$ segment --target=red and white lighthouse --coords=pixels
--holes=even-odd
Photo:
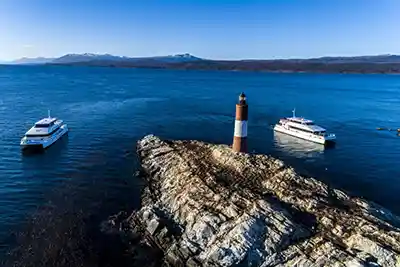
[[[246,97],[244,93],[241,93],[239,97],[239,103],[236,104],[236,114],[235,121],[234,136],[232,149],[236,152],[240,152],[247,153],[247,132],[248,110],[248,106],[246,101]]]

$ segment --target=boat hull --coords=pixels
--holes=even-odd
[[[327,145],[335,142],[335,137],[330,137],[330,138],[316,135],[295,130],[289,130],[284,127],[280,125],[275,125],[274,129],[275,131],[283,133],[296,137],[306,140],[316,143],[324,145]]]
[[[47,138],[39,139],[32,139],[22,140],[20,145],[23,150],[43,150],[51,146],[65,135],[68,133],[68,129],[67,125],[62,125],[57,133]]]

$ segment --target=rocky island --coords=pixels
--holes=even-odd
[[[126,252],[138,266],[329,266],[400,266],[400,218],[378,205],[360,198],[352,197],[313,178],[303,177],[282,161],[269,156],[233,152],[229,146],[209,144],[197,141],[169,141],[150,135],[137,142],[137,150],[142,166],[141,176],[147,181],[142,197],[142,207],[131,214],[122,212],[111,217],[101,225],[103,232],[121,238],[128,248]]]

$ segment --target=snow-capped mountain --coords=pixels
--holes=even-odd
[[[85,53],[83,54],[67,54],[61,57],[55,59],[50,63],[55,63],[60,64],[67,63],[84,62],[96,60],[108,60],[106,61],[113,60],[121,60],[124,58],[123,57],[111,55],[109,54],[99,54]]]
[[[172,55],[161,57],[155,57],[152,59],[160,60],[160,61],[173,63],[174,62],[181,62],[196,61],[203,60],[188,53],[184,53],[186,54],[180,54]]]
[[[122,60],[126,61],[135,62],[139,61],[144,62],[161,62],[168,63],[181,62],[198,61],[203,59],[194,56],[190,54],[186,53],[187,54],[181,54],[164,56],[144,57],[123,57]]]
[[[185,54],[181,54],[165,56],[147,57],[133,57],[117,56],[109,54],[98,54],[90,53],[76,54],[70,53],[72,54],[67,54],[58,58],[23,58],[10,62],[10,64],[44,64],[48,63],[61,64],[78,63],[98,61],[123,62],[130,61],[128,62],[145,61],[152,61],[169,63],[180,62],[185,62],[203,60],[199,58],[187,53]]]

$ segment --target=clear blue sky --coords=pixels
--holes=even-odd
[[[197,56],[214,59],[315,57],[329,55],[400,54],[400,1],[396,0],[278,0],[274,1],[262,0],[235,1],[219,0],[188,1],[178,0],[51,0],[0,0],[0,59],[7,60],[25,56],[32,57],[40,56],[53,57],[69,53],[107,53],[130,56],[144,56],[163,55],[188,52]]]

